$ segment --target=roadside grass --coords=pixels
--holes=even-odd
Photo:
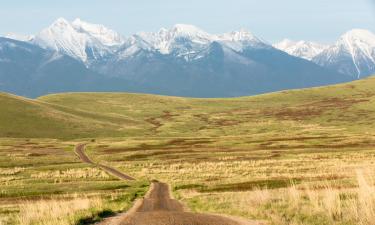
[[[116,213],[126,211],[131,207],[134,200],[144,195],[146,190],[144,189],[135,188],[124,191],[101,193],[79,194],[58,196],[50,199],[27,201],[23,201],[18,204],[19,212],[16,216],[14,223],[29,225],[34,224],[67,225],[74,224],[78,225],[83,224],[92,224],[101,220],[106,217],[115,215]]]
[[[82,163],[74,153],[73,148],[75,143],[49,139],[17,139],[1,138],[0,144],[0,224],[82,224],[93,223],[106,216],[128,209],[136,198],[142,197],[148,189],[149,181],[141,180],[130,182],[121,181],[93,166]]]
[[[276,225],[299,224],[308,224],[321,225],[338,224],[342,225],[346,224],[371,225],[375,219],[375,191],[372,180],[373,173],[369,176],[364,176],[363,170],[359,170],[357,176],[357,186],[352,188],[340,188],[328,183],[318,189],[313,184],[293,185],[287,188],[277,189],[257,189],[247,192],[233,192],[202,194],[194,191],[186,191],[182,194],[191,210],[199,211],[228,214],[246,217],[256,219],[262,219]]]
[[[212,138],[153,138],[101,139],[89,145],[87,149],[88,154],[97,161],[113,165],[129,173],[133,176],[145,179],[155,179],[171,183],[175,197],[184,202],[194,211],[234,215],[252,219],[267,221],[271,224],[291,224],[316,225],[321,224],[354,225],[358,224],[369,225],[375,210],[371,205],[375,197],[371,197],[374,183],[372,179],[375,169],[375,135],[363,135],[343,136],[335,134],[331,136],[287,136],[274,138],[259,136],[253,137],[245,136]],[[364,206],[369,210],[364,216],[358,216]],[[369,196],[363,197],[366,192]]]
[[[108,215],[126,209],[130,206],[135,197],[143,195],[148,186],[147,180],[157,179],[171,184],[176,198],[186,203],[192,210],[202,212],[221,213],[268,221],[272,224],[337,224],[341,225],[372,224],[361,219],[369,220],[375,211],[369,202],[362,202],[372,196],[363,196],[367,189],[372,190],[374,183],[370,178],[374,175],[375,167],[375,135],[367,134],[358,135],[333,134],[321,136],[311,135],[293,137],[289,135],[273,137],[267,135],[188,138],[184,137],[160,138],[105,138],[97,139],[89,144],[86,151],[94,161],[113,166],[132,176],[136,177],[141,181],[125,183],[114,178],[92,166],[81,163],[73,151],[74,142],[66,142],[50,139],[1,139],[0,156],[2,162],[0,170],[1,188],[0,201],[9,207],[0,207],[0,213],[8,216],[7,224],[19,223],[22,213],[21,206],[26,205],[37,209],[40,202],[63,205],[81,201],[88,203],[85,209],[77,210],[74,216],[61,216],[61,221],[53,222],[59,224],[84,224],[95,222],[103,215]],[[355,215],[363,207],[369,207],[365,217]],[[337,210],[341,210],[345,217],[334,218]],[[88,202],[101,202],[100,208]],[[112,199],[120,199],[111,205],[107,202]],[[138,193],[130,197],[115,197],[133,194]],[[336,201],[340,198],[340,206]],[[30,220],[31,216],[25,215]]]
[[[92,217],[96,212],[102,208],[102,200],[98,198],[76,198],[69,200],[41,200],[34,202],[28,202],[20,204],[20,214],[17,219],[18,219],[19,224],[24,224],[28,225],[35,224],[62,224],[60,225],[76,224],[78,220],[77,218],[88,217]]]

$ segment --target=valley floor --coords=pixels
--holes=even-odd
[[[87,153],[93,161],[112,166],[137,179],[137,181],[120,181],[95,166],[83,163],[74,153],[74,145],[79,142],[64,142],[51,139],[1,139],[0,151],[1,157],[1,203],[0,211],[2,224],[82,224],[129,209],[135,199],[144,195],[151,180],[156,179],[170,184],[175,197],[195,212],[199,212],[231,215],[259,221],[266,221],[270,224],[370,224],[375,218],[375,192],[373,179],[375,166],[375,135],[333,136],[306,136],[277,138],[249,136],[211,138],[119,138],[97,139],[87,145]],[[65,210],[67,207],[73,209],[75,213]]]

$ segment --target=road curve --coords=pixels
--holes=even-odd
[[[84,151],[86,144],[78,144],[77,146],[76,144],[75,151],[76,153],[81,160],[86,163],[100,167],[100,168],[109,173],[123,180],[135,180],[134,178],[123,173],[111,167],[93,162],[85,153]]]
[[[185,211],[183,205],[178,201],[172,198],[171,199],[169,187],[167,184],[158,182],[153,182],[149,191],[143,200],[139,200],[133,207],[133,208],[126,213],[121,214],[115,217],[107,219],[96,225],[259,225],[262,224],[257,222],[243,221],[216,215],[194,213]]]

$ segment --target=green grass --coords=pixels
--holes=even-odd
[[[71,212],[72,217],[72,221],[81,221],[83,224],[83,219],[95,221],[104,216],[105,212],[110,212],[115,213],[129,209],[135,199],[144,195],[149,186],[149,181],[142,179],[130,182],[125,182],[118,179],[93,166],[81,162],[78,157],[73,152],[75,142],[64,142],[59,140],[49,139],[0,138],[0,224],[19,224],[17,218],[25,217],[22,210],[23,205],[27,204],[38,204],[38,202],[61,201],[63,205],[66,199],[90,199],[94,198],[100,200],[100,207],[89,208],[83,211]],[[29,206],[33,209],[33,205]]]
[[[81,162],[78,157],[74,154],[74,144],[55,140],[35,139],[3,139],[0,139],[0,176],[0,181],[2,185],[0,193],[0,198],[23,197],[36,198],[56,194],[68,194],[114,190],[125,190],[134,186],[143,185],[146,181],[142,181],[125,183],[93,166]]]
[[[49,95],[41,97],[36,100],[27,99],[5,94],[0,94],[0,129],[0,136],[5,137],[20,137],[72,139],[78,138],[107,137],[119,137],[154,136],[158,137],[173,136],[197,137],[260,134],[269,134],[278,135],[287,128],[290,133],[301,134],[312,134],[316,135],[330,133],[361,132],[365,131],[372,132],[375,128],[375,91],[373,87],[375,83],[375,77],[340,85],[300,90],[285,91],[257,96],[226,99],[197,99],[136,94],[114,93],[74,93]]]
[[[19,215],[19,203],[27,200],[54,199],[77,194],[88,197],[97,196],[104,202],[101,207],[82,212],[74,218],[75,223],[93,222],[105,214],[127,209],[137,196],[142,196],[147,189],[149,181],[155,179],[172,184],[175,196],[190,206],[192,210],[204,212],[225,213],[256,219],[263,219],[275,224],[359,224],[351,217],[338,219],[328,213],[324,201],[333,201],[324,194],[340,192],[339,196],[350,196],[342,199],[342,210],[355,198],[351,191],[359,187],[355,171],[364,170],[375,171],[375,87],[375,76],[367,79],[344,84],[309,89],[285,91],[256,96],[226,99],[199,99],[123,93],[68,93],[43,96],[35,100],[23,98],[7,94],[0,94],[0,202],[5,206],[0,208],[0,215]],[[120,181],[92,166],[82,163],[73,152],[74,144],[89,141],[87,152],[94,161],[113,166],[139,180],[134,182]],[[318,208],[305,192],[307,186],[321,199]],[[284,191],[303,192],[297,203],[294,197]],[[264,201],[257,202],[257,195],[271,195]],[[251,208],[246,208],[249,203],[245,201],[255,201]]]

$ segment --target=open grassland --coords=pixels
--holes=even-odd
[[[319,134],[329,134],[375,132],[375,108],[375,77],[346,84],[302,90],[294,90],[249,97],[226,99],[197,99],[135,94],[113,93],[79,93],[48,95],[35,100],[26,99],[5,94],[0,95],[0,117],[2,122],[0,126],[0,135],[12,137],[35,137],[69,139],[84,137],[135,137],[140,136],[169,137],[173,136],[214,137],[239,135],[262,134],[277,136],[286,131],[294,135]]]
[[[48,95],[35,100],[26,99],[4,94],[0,95],[0,136],[5,138],[0,140],[0,218],[10,224],[22,221],[32,221],[28,224],[41,224],[39,214],[48,219],[51,215],[62,215],[50,220],[57,224],[80,224],[83,218],[94,219],[104,214],[128,208],[131,201],[145,192],[149,180],[157,179],[171,184],[175,195],[195,211],[221,213],[268,221],[272,225],[330,224],[341,225],[371,225],[375,218],[375,192],[374,188],[375,152],[375,77],[350,83],[311,89],[286,91],[257,96],[228,99],[197,99],[121,93],[84,93]],[[90,141],[86,151],[94,161],[115,167],[138,180],[134,182],[119,181],[95,167],[80,162],[73,152],[74,143]],[[67,215],[65,207],[73,207],[76,215]],[[51,209],[61,208],[60,212],[55,212]]]
[[[74,142],[65,142],[49,139],[6,139],[2,138],[0,144],[0,224],[79,224],[85,221],[95,221],[104,216],[129,208],[134,200],[144,194],[148,187],[148,182],[140,180],[135,182],[124,183],[95,167],[80,162],[73,150]]]
[[[253,219],[269,221],[270,224],[280,225],[295,224],[357,224],[370,225],[375,218],[375,192],[373,179],[375,168],[375,135],[367,135],[359,136],[306,136],[277,138],[257,136],[253,137],[249,136],[216,138],[157,138],[144,140],[136,138],[123,140],[117,139],[105,139],[99,140],[88,147],[88,154],[97,161],[111,164],[133,176],[145,179],[159,179],[171,184],[177,197],[187,204],[190,208],[196,211],[229,214]]]

